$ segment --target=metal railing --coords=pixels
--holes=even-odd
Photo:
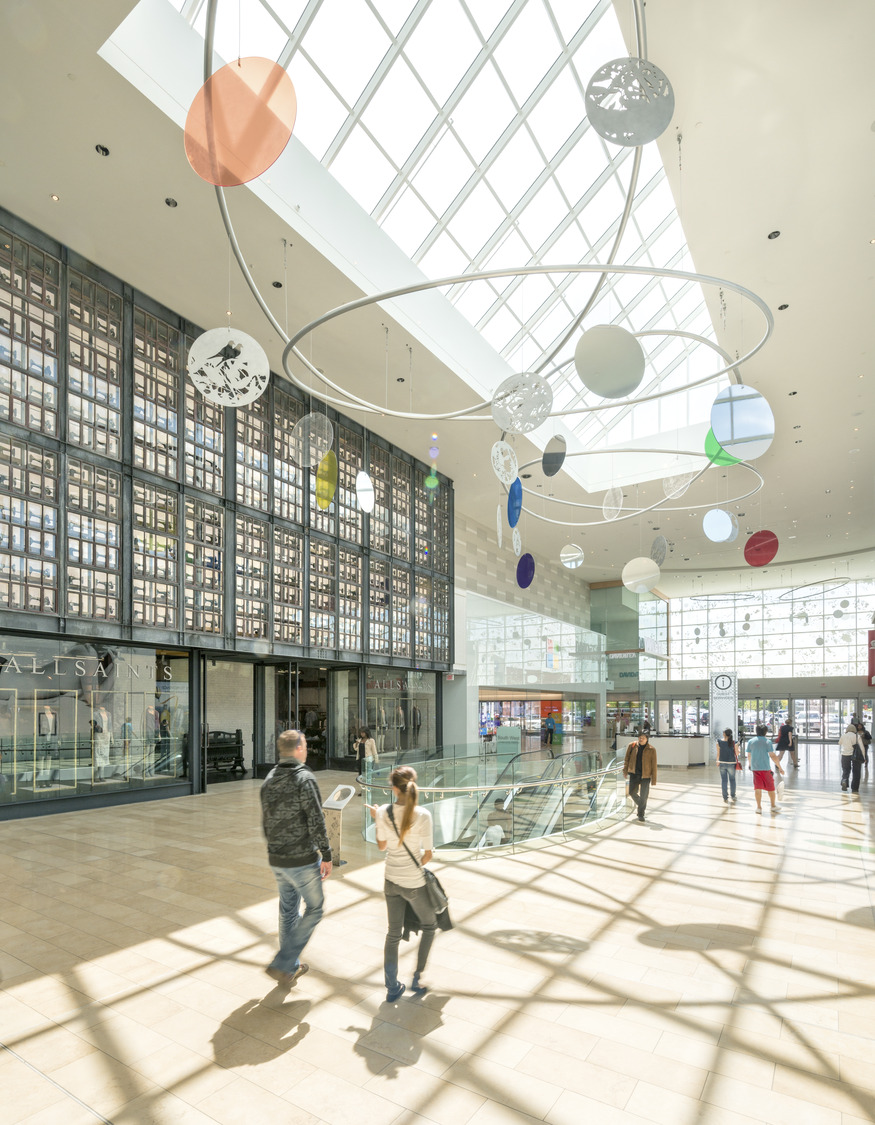
[[[457,758],[429,758],[420,762],[405,761],[418,771],[419,803],[433,814],[435,848],[471,850],[477,852],[514,845],[595,825],[625,812],[625,787],[621,764],[614,758],[608,766],[602,766],[595,752],[579,752],[539,758],[524,752],[505,764],[480,754]],[[363,804],[384,804],[392,799],[389,777],[394,764],[370,768],[358,779],[363,788]],[[363,806],[363,836],[375,840],[373,820]]]

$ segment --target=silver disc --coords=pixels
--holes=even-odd
[[[623,147],[636,147],[653,141],[665,131],[673,116],[675,101],[673,90],[667,76],[651,62],[635,57],[613,59],[594,73],[587,87],[585,95],[585,110],[591,125],[602,138]]]
[[[524,373],[511,376],[502,382],[494,394],[492,404],[492,417],[502,431],[516,433],[527,433],[535,429],[545,421],[549,415],[553,405],[553,393],[547,380],[535,373]]]
[[[508,488],[518,476],[518,460],[512,447],[506,442],[499,440],[493,444],[491,454],[492,468],[499,481]]]
[[[310,467],[317,466],[332,447],[334,436],[334,426],[325,414],[311,413],[302,417],[293,429],[291,443],[291,455],[296,464],[301,467]]]
[[[188,357],[188,371],[194,384],[205,399],[220,406],[244,406],[258,399],[268,387],[270,377],[269,360],[264,350],[254,338],[238,330],[225,326],[211,329],[200,335],[191,346]]]

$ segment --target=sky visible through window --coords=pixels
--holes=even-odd
[[[267,0],[221,0],[217,13],[216,50],[225,59],[256,53],[277,59],[289,70],[299,98],[295,135],[426,275],[432,278],[501,267],[605,262],[615,238],[631,174],[634,152],[604,142],[587,124],[583,94],[592,75],[605,61],[628,54],[610,0]],[[570,327],[594,289],[596,275],[559,274],[457,285],[446,296],[516,371],[538,369]],[[672,328],[715,337],[699,284],[616,274],[603,288],[583,327],[612,322],[632,331]],[[618,263],[694,270],[657,148],[654,143],[644,148],[633,212],[616,259]],[[565,420],[588,448],[617,444],[706,420],[719,382],[665,400],[570,417]],[[643,341],[650,362],[639,395],[692,382],[720,366],[713,351],[676,337],[652,336]],[[576,333],[544,371],[566,364],[552,382],[557,410],[591,406],[603,401],[583,388],[571,363]],[[175,0],[179,10],[201,33],[205,26],[206,0]]]

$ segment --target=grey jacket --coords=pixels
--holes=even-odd
[[[318,787],[314,775],[306,766],[294,759],[287,759],[278,763],[265,780],[260,791],[263,817],[263,829],[266,838],[270,865],[280,867],[302,867],[316,862],[320,857],[325,862],[331,862],[331,855]]]

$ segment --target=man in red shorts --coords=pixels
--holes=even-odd
[[[762,811],[761,804],[763,790],[768,793],[771,806],[771,812],[774,816],[780,811],[776,806],[776,796],[774,779],[770,766],[770,761],[774,763],[779,773],[784,774],[779,758],[773,751],[771,742],[766,736],[767,727],[759,723],[756,727],[756,736],[748,741],[747,748],[749,767],[753,772],[756,812],[760,815]]]

